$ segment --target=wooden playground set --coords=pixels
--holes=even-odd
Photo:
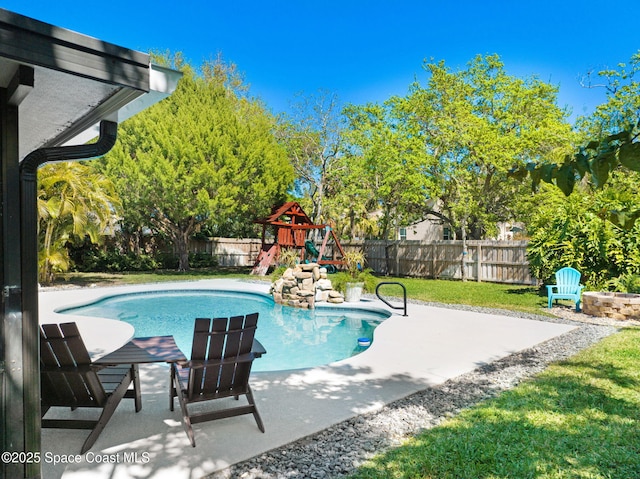
[[[313,262],[325,267],[332,272],[344,264],[344,252],[332,228],[326,224],[314,224],[297,202],[288,202],[275,209],[269,217],[255,221],[263,225],[261,250],[252,270],[253,275],[266,275],[270,266],[277,265],[278,257],[283,249],[299,249],[301,262]],[[313,230],[321,230],[322,242],[318,250],[314,241],[308,238],[308,233]],[[273,242],[267,242],[267,230],[270,226],[273,231]]]

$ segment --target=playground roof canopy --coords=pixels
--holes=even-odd
[[[282,206],[274,208],[271,215],[266,218],[256,220],[256,223],[265,224],[288,225],[292,224],[301,225],[313,225],[313,223],[301,207],[298,202],[292,201],[283,204]],[[284,216],[288,216],[290,218],[290,222],[285,222],[280,219]]]

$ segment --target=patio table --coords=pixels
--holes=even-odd
[[[120,348],[102,357],[93,363],[108,366],[127,364],[132,364],[132,369],[134,386],[134,390],[128,390],[124,397],[135,399],[135,407],[136,413],[142,409],[142,404],[138,364],[160,363],[163,362],[170,363],[188,360],[184,354],[178,347],[173,336],[169,335],[167,336],[159,336],[134,338]]]
[[[133,380],[135,385],[134,390],[128,390],[124,397],[135,399],[135,408],[138,412],[142,407],[140,383],[138,367],[139,364],[160,363],[168,363],[187,362],[187,358],[177,345],[172,335],[161,336],[143,337],[134,338],[120,348],[96,360],[94,364],[109,366],[132,364]],[[255,357],[260,357],[267,352],[262,344],[254,339],[252,347],[252,351]],[[170,388],[173,387],[173,379],[174,369],[171,367]]]

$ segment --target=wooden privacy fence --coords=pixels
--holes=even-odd
[[[383,275],[451,279],[462,279],[463,241],[436,241],[432,242],[367,240],[354,242],[340,242],[345,251],[362,249],[367,259],[367,266],[377,273]],[[526,255],[527,241],[516,241],[468,240],[465,258],[465,266],[466,278],[470,280],[504,283],[537,285],[537,280],[531,276]],[[205,252],[216,256],[221,266],[253,266],[262,247],[259,239],[212,238],[208,241],[191,241],[190,252]]]
[[[261,240],[250,238],[245,239],[225,238],[212,238],[207,241],[203,240],[191,240],[189,246],[190,253],[209,253],[216,257],[220,266],[253,266],[258,256],[261,249]]]
[[[400,276],[452,279],[462,279],[462,269],[463,247],[462,241],[437,241],[431,242],[409,241],[387,241],[370,240],[356,243],[342,243],[345,250],[361,248],[365,253],[367,260],[367,265],[377,273]],[[527,241],[514,241],[468,240],[465,258],[465,268],[466,278],[470,280],[490,282],[537,285],[537,280],[531,276],[526,255]]]

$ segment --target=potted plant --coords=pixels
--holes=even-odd
[[[346,252],[343,258],[346,265],[346,271],[338,274],[333,287],[344,290],[346,302],[355,302],[360,301],[363,291],[371,291],[375,288],[376,280],[369,269],[364,269],[365,259],[365,255],[361,250]]]

